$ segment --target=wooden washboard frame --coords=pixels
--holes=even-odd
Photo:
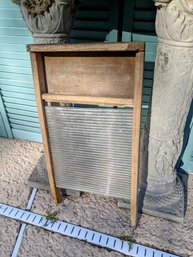
[[[138,180],[139,158],[140,129],[141,111],[142,93],[144,62],[144,43],[140,42],[132,42],[130,43],[105,43],[83,44],[46,45],[28,45],[28,50],[30,53],[33,75],[34,86],[43,142],[45,157],[49,180],[51,193],[53,199],[56,203],[60,202],[60,197],[59,190],[55,184],[54,173],[51,152],[49,145],[47,126],[46,122],[45,107],[49,102],[60,102],[84,104],[106,105],[113,106],[127,106],[133,108],[132,143],[132,159],[131,182],[131,225],[135,227],[137,222],[138,200]],[[102,81],[96,82],[92,80],[89,84],[89,76],[85,76],[93,71],[92,66],[85,75],[83,83],[79,87],[71,85],[77,83],[77,71],[72,69],[77,67],[70,60],[71,57],[75,58],[75,63],[80,62],[86,65],[91,65],[95,62],[99,65],[105,62],[106,68],[99,80],[108,77],[105,82],[105,90],[100,86]],[[72,71],[72,76],[67,78],[64,73],[64,69],[57,69],[64,65],[71,65]],[[117,86],[111,78],[116,73],[122,86]],[[117,63],[117,70],[111,70],[110,65],[112,61]],[[123,63],[127,67],[123,70],[119,70],[119,65]],[[85,72],[85,67],[78,72]],[[93,87],[91,91],[90,83]],[[69,88],[69,82],[71,83]]]

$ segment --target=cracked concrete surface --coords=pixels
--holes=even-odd
[[[117,200],[112,197],[107,197],[86,193],[79,197],[65,197],[60,205],[55,205],[52,200],[48,191],[38,190],[35,200],[33,204],[32,211],[42,214],[45,214],[48,209],[51,212],[57,212],[57,218],[79,225],[102,232],[117,236],[126,235],[130,235],[139,243],[152,246],[156,248],[171,251],[183,257],[193,257],[193,174],[188,177],[188,187],[187,210],[185,220],[183,224],[176,223],[159,218],[143,214],[141,215],[137,229],[132,233],[129,218],[129,210],[121,209],[117,207]],[[37,143],[19,140],[6,139],[0,138],[0,202],[12,205],[16,207],[25,208],[31,190],[27,184],[27,180],[35,166],[43,150],[42,145]],[[113,257],[124,256],[118,253],[99,248],[78,240],[66,237],[27,225],[21,247],[18,256],[27,257],[34,257],[38,256],[45,257],[55,257],[59,256],[72,257],[90,256]],[[5,218],[0,216],[0,257],[7,257],[11,254],[17,235],[20,226],[19,222]]]

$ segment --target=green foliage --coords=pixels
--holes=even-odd
[[[130,246],[132,250],[133,243],[137,242],[135,241],[136,240],[132,238],[134,237],[127,235],[123,235],[119,237],[119,239],[124,241],[128,242],[128,243]]]
[[[52,222],[55,222],[56,220],[56,218],[57,212],[53,212],[53,213],[49,211],[46,211],[47,217],[46,216],[47,220],[48,220]]]
[[[46,217],[46,221],[44,225],[45,226],[46,226],[50,223],[55,223],[57,219],[56,217],[57,213],[58,212],[54,212],[46,211],[47,216]]]

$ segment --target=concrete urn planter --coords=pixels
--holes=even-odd
[[[12,0],[12,2],[16,3],[20,8],[23,18],[29,30],[31,31],[35,44],[46,44],[67,43],[69,40],[69,35],[71,31],[74,19],[74,17],[77,5],[77,0]]]

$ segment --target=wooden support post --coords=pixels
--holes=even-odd
[[[44,73],[45,75],[44,68],[44,63],[42,55],[39,53],[30,53],[33,75],[34,86],[35,90],[36,100],[38,111],[40,124],[42,137],[43,141],[46,164],[50,186],[51,193],[52,197],[56,204],[60,202],[60,195],[59,190],[60,189],[56,188],[54,176],[53,166],[52,161],[51,152],[49,144],[48,135],[46,125],[46,120],[44,108],[44,104],[41,95],[46,92],[46,83]]]
[[[47,102],[64,102],[78,104],[92,104],[101,105],[120,106],[126,106],[134,108],[133,107],[133,99],[121,98],[115,98],[101,97],[83,96],[64,95],[60,94],[61,95],[55,94],[43,94],[41,98]]]
[[[137,224],[138,202],[138,182],[139,160],[139,155],[140,135],[141,113],[142,94],[143,76],[144,65],[143,60],[144,56],[144,52],[137,52],[136,54],[135,71],[134,84],[135,82],[134,91],[134,108],[133,121],[132,142],[132,162],[131,183],[131,225],[135,228]]]

